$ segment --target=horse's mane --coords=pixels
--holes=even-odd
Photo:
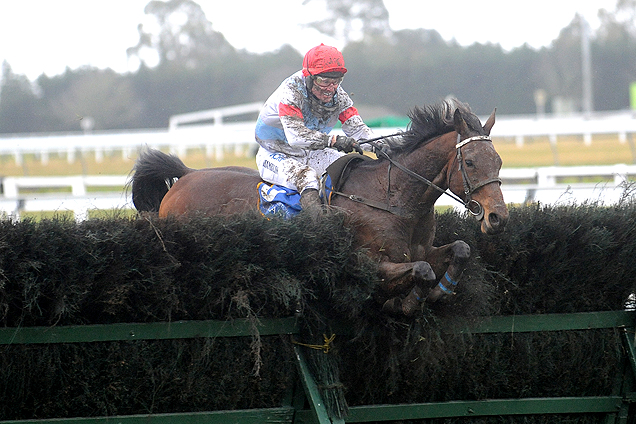
[[[399,136],[385,140],[390,147],[393,153],[408,153],[420,146],[420,144],[429,142],[435,138],[454,130],[454,124],[453,117],[456,109],[460,110],[465,121],[470,128],[481,133],[482,131],[481,124],[477,116],[473,114],[468,104],[463,103],[455,99],[449,99],[433,105],[427,105],[423,107],[416,107],[409,112],[410,123],[405,132]]]

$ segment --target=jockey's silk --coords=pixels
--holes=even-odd
[[[345,134],[356,139],[363,139],[372,138],[373,134],[363,121],[349,96],[342,87],[338,86],[333,102],[323,107],[317,105],[317,99],[310,103],[308,90],[301,70],[284,80],[281,84],[267,100],[259,115],[256,126],[255,134],[257,142],[270,152],[279,152],[293,155],[300,149],[317,150],[329,145],[330,139],[329,133],[340,119],[342,129]]]
[[[302,192],[306,188],[318,188],[318,179],[329,164],[344,154],[328,147],[332,144],[330,132],[340,120],[344,134],[357,140],[373,138],[373,133],[363,121],[349,96],[341,86],[337,87],[332,103],[322,104],[307,91],[305,76],[299,71],[284,80],[268,99],[260,112],[255,129],[255,137],[260,146],[256,159],[258,170],[263,180]],[[291,171],[297,169],[296,161],[311,168],[302,177]],[[364,149],[370,149],[369,145],[364,145]]]

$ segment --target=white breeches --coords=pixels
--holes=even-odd
[[[306,151],[304,156],[290,156],[282,153],[270,152],[260,146],[256,156],[256,162],[261,178],[267,182],[283,186],[301,192],[307,188],[314,189],[319,189],[319,179],[329,165],[345,154],[334,149],[328,148],[321,150],[310,150]]]

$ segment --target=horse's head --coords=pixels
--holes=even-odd
[[[482,232],[490,235],[502,232],[509,218],[509,213],[503,198],[500,186],[499,171],[502,165],[502,161],[495,149],[489,135],[495,121],[495,109],[482,127],[477,117],[471,113],[457,108],[454,113],[453,119],[455,132],[457,133],[456,154],[451,160],[449,171],[449,189],[458,196],[463,199],[469,210],[481,223]]]

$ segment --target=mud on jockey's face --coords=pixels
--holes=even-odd
[[[334,95],[338,87],[342,82],[343,76],[328,77],[326,76],[318,75],[312,77],[313,82],[312,87],[312,92],[321,102],[326,103],[332,101]]]

